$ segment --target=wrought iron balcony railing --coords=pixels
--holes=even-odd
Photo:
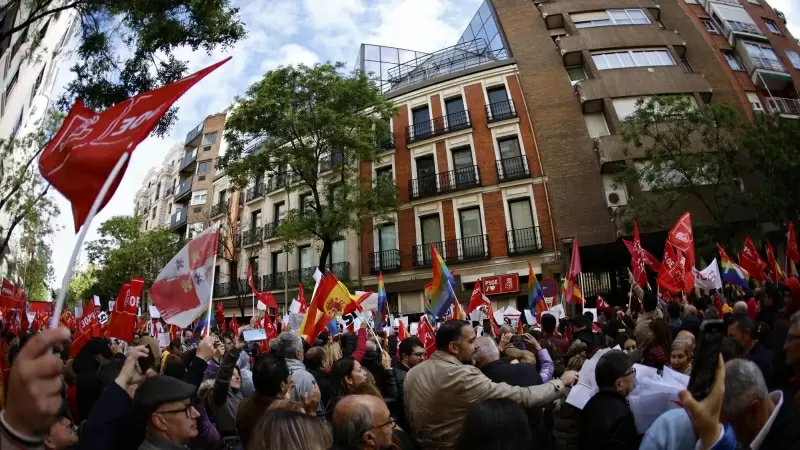
[[[431,245],[433,245],[442,256],[447,264],[476,260],[489,259],[489,252],[488,239],[486,235],[474,236],[419,245],[412,247],[413,267],[424,267],[432,265]]]
[[[264,196],[266,192],[266,186],[262,182],[258,182],[246,190],[246,197],[245,201],[248,202],[260,198]]]
[[[262,226],[257,227],[246,230],[242,233],[242,246],[248,246],[257,244],[261,242],[264,232],[264,227]]]
[[[490,123],[517,117],[517,112],[513,100],[505,100],[507,101],[497,102],[486,105],[486,112],[487,122]]]
[[[228,202],[220,202],[211,206],[211,216],[212,218],[226,213],[228,210]]]
[[[269,180],[266,185],[266,193],[268,194],[274,192],[287,186],[288,175],[284,173],[272,176]]]
[[[264,239],[269,239],[276,238],[277,236],[277,230],[280,224],[280,220],[275,222],[269,223],[264,226]]]
[[[501,182],[513,180],[530,177],[530,173],[526,156],[520,156],[507,158],[496,161],[496,164],[498,179]]]
[[[539,227],[532,227],[530,228],[526,228],[507,231],[506,239],[507,241],[508,255],[512,256],[515,255],[528,254],[542,251],[541,235],[540,234]]]
[[[471,127],[469,111],[461,111],[422,122],[415,123],[406,128],[406,139],[408,144],[436,136],[464,129]]]
[[[478,166],[474,165],[449,171],[421,177],[416,179],[409,180],[409,190],[411,199],[417,199],[437,195],[442,193],[449,192],[472,187],[480,186],[480,172]]]
[[[387,250],[371,253],[369,256],[369,261],[370,273],[377,274],[380,272],[395,272],[400,270],[400,251],[395,249],[393,250]]]

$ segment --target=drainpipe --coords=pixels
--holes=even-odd
[[[518,72],[515,75],[515,76],[522,95],[521,96],[525,108],[529,126],[531,130],[539,167],[542,175],[549,221],[551,227],[551,231],[554,251],[558,252],[556,236],[552,212],[549,196],[549,190],[547,184],[546,176],[543,167],[540,150],[539,151],[538,142],[532,122],[531,118],[531,114],[528,109],[523,87]]]

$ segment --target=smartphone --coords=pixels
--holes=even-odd
[[[266,332],[264,329],[249,329],[243,331],[243,339],[247,342],[262,341],[267,339]]]
[[[155,361],[155,356],[152,352],[148,346],[147,348],[149,354],[145,357],[138,358],[138,363],[142,374],[146,373],[148,369],[149,369],[154,365]]]
[[[695,350],[692,365],[692,371],[688,387],[688,391],[692,394],[697,401],[700,401],[708,396],[713,386],[716,374],[717,366],[723,339],[726,335],[727,330],[723,320],[707,320],[701,323],[701,332],[699,341]]]
[[[526,350],[526,346],[525,344],[523,335],[521,335],[517,334],[512,336],[511,342],[514,347],[521,350]]]

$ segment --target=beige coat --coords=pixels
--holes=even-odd
[[[658,307],[653,311],[640,313],[637,319],[634,333],[634,337],[637,343],[637,347],[643,348],[646,347],[652,334],[649,328],[649,324],[656,319],[662,319],[663,315],[660,308]]]
[[[514,387],[504,383],[494,383],[475,366],[462,364],[454,355],[441,351],[436,351],[429,360],[420,364],[409,371],[404,382],[405,411],[414,434],[423,449],[453,449],[460,434],[463,422],[470,406],[487,399],[510,399],[519,403],[526,408],[545,405],[567,395],[567,391],[562,381],[557,379],[542,385],[529,387]]]

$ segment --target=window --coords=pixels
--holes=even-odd
[[[13,89],[17,83],[19,74],[19,69],[18,67],[16,71],[14,74],[11,79],[8,83],[6,89],[6,99],[10,95],[13,90]]]
[[[211,132],[213,133],[208,133],[203,135],[202,145],[205,146],[212,145],[216,143],[217,137],[217,132]]]
[[[509,252],[514,253],[531,251],[540,248],[538,234],[535,225],[531,203],[529,198],[525,198],[508,201],[508,209],[510,217],[511,229],[509,243]]]
[[[730,68],[736,71],[743,71],[744,69],[742,65],[731,50],[722,50],[724,56]]]
[[[757,0],[748,0],[749,3],[756,5],[760,5],[759,1]]]
[[[157,207],[152,208],[151,219],[155,219],[157,214]]]
[[[43,27],[40,29],[39,34],[39,39],[43,39],[49,27],[50,21],[50,19],[48,19],[45,23]]]
[[[451,98],[445,100],[445,112],[448,117],[448,126],[458,125],[454,121],[466,122],[466,117],[463,99],[459,96]]]
[[[720,34],[720,33],[715,24],[711,19],[701,19],[701,21],[709,34]]]
[[[475,169],[473,164],[471,148],[469,146],[452,150],[452,155],[454,172],[456,184],[459,186],[473,184],[476,182],[475,173]]]
[[[217,193],[217,204],[222,204],[226,203],[227,199],[227,190],[225,189],[220,189]]]
[[[763,19],[765,24],[770,31],[774,34],[782,34],[776,22],[773,21],[769,19]]]
[[[423,247],[423,253],[428,259],[430,256],[430,252],[427,244],[436,243],[442,241],[442,236],[441,232],[440,219],[438,214],[434,214],[419,218],[420,224],[421,236]]]
[[[199,174],[205,174],[209,172],[210,172],[212,165],[212,160],[207,160],[198,163],[198,167],[197,172]]]
[[[19,116],[14,125],[12,132],[12,136],[16,136],[20,130],[22,126],[24,119],[24,110],[21,110]]]
[[[390,224],[385,224],[378,228],[378,251],[397,250],[396,235],[396,226],[392,223],[388,223]]]
[[[299,203],[300,215],[312,212],[313,203],[312,194],[308,193],[300,195],[299,199]]]
[[[625,9],[623,10],[608,10],[608,13],[615,25],[638,24],[649,24],[650,22],[642,9]]]
[[[790,50],[785,50],[786,54],[790,61],[793,67],[797,69],[800,69],[800,56],[797,52]]]
[[[763,112],[764,110],[761,102],[756,92],[746,92],[746,95],[749,101],[754,112]]]
[[[761,45],[750,42],[745,42],[744,46],[753,63],[756,68],[776,71],[781,72],[786,72],[786,70],[771,47]]]
[[[344,239],[339,241],[333,242],[330,255],[329,261],[330,265],[341,263],[346,261],[345,256],[345,243]]]
[[[207,190],[199,190],[201,191],[196,191],[192,193],[191,206],[197,205],[202,205],[206,203],[207,199]]]
[[[586,80],[587,76],[583,67],[584,66],[571,66],[566,68],[571,84],[574,85],[579,81]]]
[[[593,54],[592,57],[598,69],[601,70],[637,67],[664,66],[675,65],[675,62],[668,50],[645,50],[641,51],[628,51],[608,53]]]
[[[148,220],[147,222],[146,220],[144,229],[147,230],[148,230],[149,222]]]
[[[40,87],[43,80],[46,68],[46,67],[47,66],[43,67],[36,80],[32,91],[31,100],[34,98]]]
[[[637,104],[640,99],[639,97],[627,97],[623,98],[615,98],[611,100],[617,116],[620,121],[625,121],[637,110]],[[694,98],[688,95],[681,96],[687,98],[692,105],[696,106]],[[647,102],[650,97],[642,97],[642,102]]]
[[[272,252],[271,257],[272,261],[272,274],[274,275],[280,273],[286,272],[286,257],[285,252],[279,251],[277,252]],[[274,288],[281,288],[284,286],[274,286]]]
[[[509,138],[498,139],[498,147],[500,155],[500,159],[504,161],[507,160],[519,158],[521,155],[521,151],[518,137],[514,136]]]
[[[461,249],[465,258],[474,257],[480,257],[484,256],[484,243],[482,226],[480,208],[476,207],[474,208],[459,210],[459,215],[461,238]]]
[[[690,4],[698,4],[697,0],[685,0],[685,3]]]
[[[583,116],[590,138],[597,138],[597,137],[610,135],[606,120],[602,112],[595,113],[584,114]]]
[[[313,266],[312,260],[311,247],[309,246],[303,246],[298,248],[298,268],[303,269],[309,268]]]
[[[498,86],[500,87],[495,87],[487,89],[487,95],[489,103],[490,104],[504,103],[508,101],[508,96],[506,90],[504,86]]]
[[[262,215],[261,210],[258,210],[251,212],[251,230],[255,231],[258,227],[262,226]]]
[[[621,9],[617,10],[600,11],[587,13],[570,14],[576,28],[584,28],[614,25],[622,25],[651,24],[645,13],[640,9]]]
[[[437,180],[434,156],[432,154],[420,157],[415,160],[416,163],[418,195],[423,195],[437,192],[436,191],[437,185]]]
[[[387,167],[382,167],[375,170],[375,175],[377,180],[381,182],[391,183],[393,180],[393,170],[392,166],[385,166]]]
[[[429,135],[433,133],[433,129],[431,125],[430,114],[427,106],[423,106],[412,110],[413,134],[416,138],[421,138]]]
[[[161,186],[161,182],[158,182],[156,187],[155,196],[155,200],[158,200],[160,196]]]
[[[247,259],[250,267],[252,267],[253,276],[256,281],[258,279],[259,271],[259,260],[258,256],[253,256]]]
[[[343,196],[343,188],[342,184],[335,184],[330,186],[330,199],[329,203],[333,206],[336,207],[342,204]]]
[[[286,207],[285,202],[278,202],[273,207],[273,219],[276,224],[280,223],[285,217],[286,211]]]

